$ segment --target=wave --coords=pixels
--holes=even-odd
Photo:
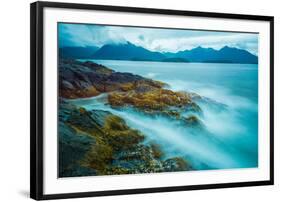
[[[165,80],[164,82],[170,85],[171,90],[177,91],[181,91],[194,92],[202,96],[204,96],[212,99],[225,104],[234,108],[243,108],[256,107],[257,103],[256,103],[249,99],[241,96],[235,95],[225,88],[224,87],[213,84],[200,83],[196,82],[192,82],[177,80]]]

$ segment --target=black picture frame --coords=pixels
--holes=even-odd
[[[31,87],[30,91],[31,95],[30,100],[30,115],[31,119],[30,126],[30,197],[37,200],[55,199],[87,197],[113,195],[132,194],[179,191],[220,188],[270,185],[274,185],[274,99],[274,17],[270,16],[249,15],[231,14],[223,13],[203,12],[176,10],[128,7],[96,5],[68,3],[46,2],[36,2],[31,4],[30,9],[31,13],[30,18],[30,45],[31,49],[30,56],[30,63],[31,67],[30,76],[31,80],[30,81]],[[43,30],[43,26],[44,20],[43,9],[47,7],[52,8],[91,10],[112,11],[138,13],[158,14],[186,16],[204,17],[230,19],[261,21],[266,21],[270,23],[270,89],[268,89],[270,93],[270,124],[270,129],[269,133],[270,137],[270,180],[262,181],[256,181],[232,183],[211,184],[167,187],[161,187],[123,190],[101,191],[73,193],[61,193],[46,195],[43,192],[43,112],[44,99],[43,98]]]

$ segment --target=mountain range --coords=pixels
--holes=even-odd
[[[245,50],[226,46],[218,50],[211,48],[204,48],[199,46],[190,50],[179,51],[175,53],[169,52],[161,52],[151,51],[140,46],[137,46],[129,42],[121,44],[106,44],[99,48],[94,46],[82,47],[64,47],[60,48],[59,52],[61,58],[84,59],[123,60],[150,61],[177,62],[195,62],[218,63],[241,63],[258,64],[258,57]]]
[[[59,49],[59,51],[60,57],[64,58],[81,59],[87,59],[92,58],[93,54],[94,53],[100,48],[96,46],[76,47],[73,47],[69,46],[67,47],[63,47]]]

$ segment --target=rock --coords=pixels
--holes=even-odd
[[[121,167],[126,169],[127,170],[127,174],[134,173],[147,173],[164,172],[162,164],[163,163],[159,160],[155,159],[152,150],[150,146],[141,145],[137,145],[136,147],[130,150],[125,151],[121,152],[116,156],[114,161],[113,162],[112,167],[115,168],[115,167],[119,168]]]
[[[80,168],[79,161],[83,158],[90,149],[92,144],[94,144],[95,140],[95,139],[88,137],[78,133],[73,129],[64,123],[63,122],[59,122],[59,177],[76,176],[75,172],[77,172],[79,166],[79,170]],[[89,172],[96,173],[95,170],[90,169],[86,172]]]
[[[115,108],[126,107],[130,107],[135,109],[148,115],[155,116],[162,116],[173,119],[178,120],[182,120],[186,119],[180,115],[185,112],[192,112],[196,113],[201,114],[202,112],[201,108],[191,99],[188,93],[182,92],[174,92],[170,90],[158,88],[154,88],[151,90],[146,89],[142,93],[132,90],[125,92],[113,92],[108,95],[108,102],[111,106]]]
[[[192,127],[201,124],[199,120],[196,116],[184,117],[181,115],[185,112],[194,112],[196,115],[202,113],[201,108],[193,101],[199,98],[193,94],[185,92],[175,92],[165,88],[166,84],[129,73],[124,73],[116,72],[104,66],[91,62],[82,62],[71,60],[60,59],[59,64],[59,140],[60,150],[59,154],[60,164],[59,175],[63,177],[66,176],[77,176],[98,175],[121,174],[178,171],[187,170],[191,169],[187,162],[182,158],[176,157],[165,160],[165,155],[161,149],[160,145],[153,143],[145,143],[145,134],[128,126],[125,120],[107,111],[99,110],[88,110],[84,108],[79,108],[68,103],[67,99],[88,97],[100,95],[102,93],[108,93],[107,100],[110,105],[115,108],[124,107],[130,107],[140,112],[154,116],[161,116],[180,121]]]
[[[194,126],[192,127],[198,126],[196,127],[201,126],[204,124],[198,119],[200,118],[196,117],[198,116],[192,115],[190,116],[189,116],[184,119],[186,124],[189,126]]]
[[[71,177],[88,176],[92,176],[97,175],[97,174],[96,170],[91,168],[80,166],[79,164],[75,164],[75,165],[66,168],[59,177]]]
[[[60,100],[59,148],[59,156],[60,162],[59,177],[98,175],[120,174],[143,173],[171,171],[177,171],[180,169],[186,169],[183,158],[178,157],[173,160],[169,160],[163,161],[164,155],[159,145],[152,143],[144,143],[145,137],[140,131],[130,128],[123,119],[109,112],[101,110],[93,110],[89,111],[83,108],[78,108],[70,104],[63,100]]]
[[[94,121],[95,119],[95,123],[97,123],[99,127],[103,127],[106,120],[108,116],[113,115],[110,112],[102,110],[91,110],[89,114]]]
[[[73,60],[60,59],[59,64],[59,93],[60,97],[72,99],[75,98],[79,98],[96,96],[100,94],[105,92],[120,91],[127,91],[138,86],[146,85],[154,88],[158,88],[163,87],[164,83],[145,78],[140,76],[129,73],[124,73],[116,72],[102,65],[97,64],[89,61],[85,62],[81,62]]]
[[[193,103],[188,94],[179,92],[174,92],[170,90],[164,89],[155,89],[141,93],[139,93],[133,90],[126,92],[114,92],[109,94],[108,98],[109,104],[115,107],[118,106],[126,106],[130,105],[140,109],[150,110],[161,110],[165,109],[169,107],[179,107],[188,106],[192,104]]]
[[[163,165],[165,172],[178,171],[183,171],[192,170],[192,169],[184,159],[177,157],[169,159],[168,159],[165,161],[164,161]]]
[[[193,101],[193,102],[186,106],[185,107],[185,111],[199,113],[197,114],[202,114],[202,110],[201,110],[200,106]]]
[[[119,117],[114,115],[109,115],[111,116],[108,116],[105,122],[103,129],[106,135],[107,142],[109,143],[114,151],[128,150],[132,148],[133,148],[144,140],[144,135],[142,134],[137,130],[132,129],[127,126],[124,120]]]
[[[99,125],[100,123],[92,117],[90,112],[85,110],[84,108],[79,108],[81,109],[76,109],[71,111],[67,120],[66,121],[69,125],[79,131],[84,131],[88,133],[93,135],[98,134],[102,134],[103,132],[100,127]]]
[[[162,158],[164,154],[162,150],[161,149],[160,145],[156,144],[157,143],[152,143],[150,144],[152,151],[152,155],[153,153],[154,158],[158,159]]]
[[[96,144],[87,152],[86,156],[82,159],[81,160],[81,165],[83,165],[83,167],[94,169],[97,171],[97,175],[102,175],[107,173],[105,172],[108,166],[109,165],[110,165],[113,158],[113,150],[111,146],[103,139],[99,136],[94,137],[97,139],[97,144]]]
[[[60,96],[67,98],[87,97],[96,96],[105,92],[109,93],[107,98],[109,103],[113,108],[128,107],[132,107],[142,112],[152,116],[162,116],[177,120],[181,120],[185,118],[180,114],[187,112],[193,112],[199,114],[203,113],[201,109],[193,100],[203,100],[202,97],[194,93],[180,92],[176,92],[164,88],[167,84],[157,81],[129,73],[124,73],[116,72],[104,66],[91,62],[82,62],[71,60],[60,59]],[[75,117],[76,120],[79,117]]]

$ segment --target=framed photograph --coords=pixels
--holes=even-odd
[[[264,185],[273,185],[273,49],[274,17],[268,16],[248,15],[126,7],[47,2],[36,2],[31,5],[31,197],[35,200],[176,191]]]

